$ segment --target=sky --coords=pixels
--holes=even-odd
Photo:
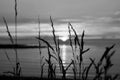
[[[40,25],[41,27],[41,35],[45,36],[46,35],[53,35],[49,32],[51,32],[50,20],[50,16],[52,16],[53,21],[57,36],[66,37],[68,36],[68,22],[72,22],[71,23],[79,35],[81,35],[82,31],[85,30],[86,37],[89,38],[120,38],[120,0],[18,0],[18,36],[23,36],[21,37],[28,36],[33,36],[37,35],[38,31],[38,26],[37,19],[39,15],[41,23]],[[5,17],[8,23],[10,31],[14,34],[14,0],[0,0],[0,36],[7,36],[6,29],[2,19],[3,15]]]

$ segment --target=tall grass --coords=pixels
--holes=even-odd
[[[87,66],[85,67],[82,73],[82,77],[81,75],[82,79],[83,80],[85,80],[90,79],[88,77],[91,66],[92,68],[93,62],[92,62]]]
[[[73,62],[74,61],[74,64],[73,65],[74,65],[74,69],[73,70],[74,70],[74,73],[76,73],[76,71],[75,71],[77,68],[75,67],[75,65],[78,65],[76,64],[76,59],[77,59],[77,61],[79,65],[79,78],[82,79],[82,63],[83,63],[83,54],[86,53],[87,51],[89,51],[90,48],[88,48],[88,49],[84,50],[84,30],[81,36],[81,40],[80,41],[77,33],[73,27],[71,23],[69,23],[69,26],[68,29],[69,29],[69,34],[70,34],[70,36],[71,36],[70,29],[72,29],[73,32],[74,32],[75,38],[74,38],[74,43],[75,43],[75,52],[78,44],[78,48],[79,48],[79,54],[78,55],[76,55],[76,59],[74,58]],[[72,48],[72,52],[73,52],[73,58],[75,56],[74,52],[73,52],[74,50],[73,50],[72,42],[71,39],[70,39],[70,44]],[[70,38],[71,38],[71,37]]]
[[[73,59],[68,65],[65,69],[65,67],[60,54],[61,54],[60,49],[60,45],[59,41],[56,36],[55,34],[55,30],[53,24],[52,18],[50,17],[52,29],[53,30],[52,32],[54,36],[53,35],[53,39],[55,44],[55,50],[54,48],[49,42],[45,40],[40,37],[40,21],[38,17],[38,26],[39,30],[37,39],[40,40],[38,41],[39,45],[40,63],[41,65],[40,64],[41,74],[41,80],[43,76],[43,68],[45,64],[44,62],[43,64],[43,57],[40,55],[42,54],[41,49],[41,43],[40,41],[42,41],[47,45],[48,57],[49,58],[45,59],[48,65],[48,78],[52,79],[52,80],[56,78],[56,64],[52,62],[53,60],[51,59],[53,59],[58,62],[60,70],[62,74],[62,79],[66,80],[66,73],[69,68],[73,65],[73,69],[74,79],[75,80],[77,79],[77,75],[79,72],[79,79],[84,80],[90,79],[87,77],[89,76],[89,72],[91,67],[94,66],[95,71],[96,69],[95,77],[93,77],[93,80],[113,80],[118,79],[116,78],[120,75],[116,74],[113,76],[109,74],[108,73],[109,70],[113,65],[111,61],[111,58],[115,52],[115,50],[114,50],[111,52],[110,52],[113,48],[115,45],[109,46],[111,47],[106,47],[106,49],[104,53],[100,59],[97,63],[95,63],[95,59],[90,58],[91,63],[89,65],[82,69],[81,67],[85,65],[82,65],[83,61],[83,54],[87,52],[88,50],[89,52],[89,48],[85,50],[84,49],[84,30],[81,36],[81,40],[79,40],[79,38],[75,30],[71,24],[70,22],[68,27],[69,33],[69,35],[70,45],[72,49]],[[9,71],[5,73],[9,73],[12,74],[17,77],[20,77],[21,69],[20,64],[18,60],[18,58],[15,59],[17,59],[16,61],[16,65],[17,66],[13,67],[13,72]],[[9,30],[9,28],[6,20],[3,16],[3,20],[6,26],[7,32],[9,37],[12,44],[16,44],[15,43],[11,34]],[[75,35],[74,42],[75,48],[73,48],[73,44],[72,39],[71,30],[73,31]],[[12,63],[6,51],[5,53],[7,58],[11,65],[12,65]],[[77,46],[79,49],[79,53],[77,56],[76,52]],[[77,68],[77,64],[79,64],[78,70]],[[14,48],[14,49],[16,53],[16,48]],[[102,63],[106,62],[105,63],[105,64]]]
[[[16,60],[16,66],[15,70],[16,74],[16,77],[20,77],[21,70],[20,63],[19,61],[17,48],[15,48]],[[15,4],[14,8],[15,14],[15,45],[17,45],[17,18],[18,14],[17,7],[17,0],[15,0]]]
[[[48,44],[50,43],[45,40],[41,38],[36,38],[39,40],[44,42],[47,46],[48,55],[48,59],[45,59],[48,65],[48,78],[53,79],[54,79],[56,75],[55,76],[56,65],[55,67],[51,60],[52,58],[56,59],[57,58],[53,56],[55,55],[51,54],[50,50],[51,50],[55,53],[54,49],[53,48],[50,44]]]
[[[84,66],[84,61],[83,54],[87,53],[90,49],[91,48],[85,49],[84,50],[85,44],[84,39],[85,35],[85,31],[82,32],[81,37],[79,37],[79,36],[74,28],[70,22],[68,24],[69,39],[69,43],[71,47],[72,51],[73,59],[71,59],[71,62],[66,66],[65,67],[61,56],[60,44],[59,40],[56,35],[53,20],[51,16],[50,15],[50,20],[52,31],[53,39],[55,47],[55,48],[46,40],[41,38],[40,29],[40,20],[38,16],[38,30],[39,28],[38,34],[38,38],[37,36],[39,46],[40,64],[40,77],[42,80],[43,76],[43,70],[46,63],[47,63],[48,67],[48,79],[55,80],[57,75],[56,74],[56,66],[57,68],[56,62],[59,66],[59,69],[62,75],[62,79],[64,80],[67,79],[66,76],[67,72],[70,67],[72,67],[74,76],[74,80],[78,79],[81,80],[89,80],[89,73],[92,66],[95,71],[95,77],[94,75],[93,80],[116,80],[119,75],[119,74],[112,75],[110,74],[109,73],[110,68],[114,65],[113,64],[111,60],[111,57],[114,55],[115,51],[116,50],[111,51],[114,47],[116,45],[109,46],[111,47],[106,47],[106,49],[105,51],[98,62],[96,62],[94,58],[89,58],[91,62],[88,66]],[[18,52],[16,47],[14,47],[15,55],[15,66],[13,65],[11,60],[7,52],[5,50],[5,54],[7,58],[13,69],[13,71],[8,71],[4,73],[9,73],[13,75],[15,77],[20,77],[21,75],[21,67],[20,62],[18,56]],[[10,39],[11,44],[17,46],[18,42],[17,35],[17,20],[18,16],[17,5],[17,0],[13,0],[15,1],[14,12],[15,10],[15,40],[11,34],[7,21],[4,16],[3,19],[3,20],[6,27],[8,36],[9,36],[9,41]],[[45,43],[47,47],[47,52],[48,56],[46,59],[43,55],[42,57],[41,42],[41,41]],[[77,52],[77,47],[79,50],[78,54]],[[72,31],[74,34],[74,36],[72,36]],[[46,62],[43,61],[44,58]],[[77,76],[78,74],[79,78]]]
[[[73,58],[72,63],[73,63],[73,67],[74,79],[76,80],[77,74],[77,65],[75,52],[76,50],[76,45],[75,47],[75,51],[74,51],[72,39],[71,30],[70,25],[68,23],[68,27],[69,37],[69,42],[71,43],[69,43],[72,49]]]
[[[41,44],[40,40],[38,40],[39,48],[40,61],[40,77],[42,80],[43,76],[43,68],[45,64],[43,61],[44,57],[43,55],[42,57]],[[41,38],[40,33],[40,18],[38,16],[38,30],[39,28],[38,34],[38,38]]]
[[[66,73],[69,68],[72,64],[72,61],[70,62],[66,68],[65,67],[60,54],[60,46],[59,41],[56,36],[55,33],[54,25],[52,19],[50,15],[50,20],[52,29],[54,44],[55,42],[56,53],[57,57],[56,55],[57,59],[57,61],[59,65],[60,69],[60,72],[61,70],[63,77],[62,75],[62,79],[66,79]]]
[[[66,68],[65,67],[60,54],[61,54],[60,49],[60,45],[59,41],[56,36],[54,26],[54,24],[50,15],[50,20],[52,29],[53,39],[55,46],[55,48],[47,41],[39,37],[37,39],[41,41],[42,41],[47,44],[48,48],[47,46],[48,55],[48,59],[46,59],[46,61],[48,65],[48,78],[53,79],[57,78],[56,77],[56,64],[52,62],[52,58],[53,59],[59,64],[59,68],[62,74],[62,79],[66,80],[66,74],[68,69],[72,66],[73,66],[73,68],[74,80],[78,79],[77,76],[79,73],[79,79],[82,80],[88,80],[90,69],[91,69],[93,65],[95,70],[96,70],[95,77],[93,77],[93,80],[113,80],[118,79],[116,78],[120,75],[117,74],[113,76],[112,75],[108,75],[108,72],[111,67],[112,67],[111,58],[115,52],[116,51],[110,52],[112,53],[108,55],[108,54],[110,51],[114,46],[113,44],[111,47],[107,47],[106,50],[100,59],[100,61],[96,63],[95,64],[95,59],[90,58],[91,63],[87,66],[85,66],[83,65],[84,61],[83,58],[83,54],[84,54],[90,50],[90,48],[86,49],[84,49],[84,38],[85,34],[84,36],[85,31],[83,31],[80,40],[79,37],[76,31],[73,27],[71,23],[68,23],[69,40],[72,51],[73,57],[72,61],[70,62]],[[71,33],[73,31],[75,36],[74,38],[74,41],[73,41]],[[80,53],[76,53],[76,51],[78,46],[79,52]],[[103,67],[103,60],[105,60],[106,63]],[[50,51],[51,49],[52,51],[52,52]],[[104,79],[103,77],[104,74]]]
[[[5,54],[7,58],[7,59],[12,67],[12,68],[14,72],[14,67],[10,58],[6,50],[5,49]],[[9,73],[14,75],[16,73],[9,71],[3,73],[7,73],[8,74]]]
[[[111,58],[115,52],[115,51],[114,49],[111,53],[111,51],[114,47],[116,45],[113,45],[109,47],[106,47],[106,49],[104,53],[101,57],[99,61],[96,63],[95,64],[95,59],[90,58],[91,62],[93,62],[93,65],[96,72],[95,77],[94,76],[93,80],[113,80],[118,79],[116,78],[120,75],[119,74],[115,74],[112,78],[112,75],[110,74],[108,74],[109,69],[113,66],[112,61],[111,63]]]
[[[48,78],[50,76],[51,79],[55,78],[56,74],[55,76],[56,72],[55,74],[56,66],[54,63],[52,63],[51,59],[54,58],[54,59],[59,65],[60,70],[63,76],[62,75],[62,79],[66,79],[66,72],[72,64],[72,60],[71,62],[65,69],[65,67],[60,54],[60,46],[59,41],[56,36],[53,22],[51,17],[50,15],[50,20],[52,29],[53,39],[55,46],[55,50],[51,44],[49,44],[49,42],[43,39],[39,38],[36,38],[42,41],[47,44],[48,48],[47,46],[48,55],[48,59],[46,59],[46,61],[48,64]],[[53,51],[53,54],[51,54],[50,49]]]
[[[3,20],[7,30],[8,35],[13,46],[14,45],[15,45],[14,49],[16,58],[15,56],[16,59],[15,60],[15,67],[12,69],[14,69],[13,72],[8,71],[10,72],[7,73],[11,73],[16,77],[20,77],[21,73],[21,68],[20,63],[18,58],[17,47],[16,49],[17,45],[17,14],[18,16],[17,11],[17,0],[15,0],[15,8],[14,6],[15,14],[15,42],[13,38],[13,37],[10,32],[9,29],[8,24],[4,16],[3,19]],[[10,58],[9,60],[8,56],[6,52],[6,56],[10,62]]]

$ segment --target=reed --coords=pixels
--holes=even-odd
[[[59,65],[60,69],[60,70],[62,73],[63,74],[62,79],[66,80],[64,79],[66,79],[66,73],[69,68],[72,64],[73,62],[72,61],[68,64],[66,68],[65,67],[60,54],[60,46],[59,41],[56,36],[55,33],[55,31],[53,21],[50,15],[50,20],[52,29],[54,44],[55,42],[56,53],[57,57],[56,55],[57,59],[57,61]]]
[[[102,79],[103,69],[101,66],[101,64],[99,64],[99,61],[96,65],[95,60],[95,59],[90,58],[91,62],[93,62],[93,65],[96,73],[95,74],[95,78],[94,76],[93,80],[101,80]]]
[[[91,66],[92,68],[93,62],[92,62],[86,67],[85,68],[83,71],[85,73],[85,77],[83,73],[82,75],[83,76],[82,79],[84,80],[88,80],[88,75],[90,74],[88,74],[90,70]]]
[[[12,67],[13,71],[14,71],[14,67],[10,58],[6,50],[5,49],[5,54],[7,58],[7,59]],[[2,73],[5,73],[9,74],[10,73],[14,75],[14,72],[9,71],[5,72]]]
[[[84,30],[81,36],[81,40],[80,41],[78,36],[77,33],[71,24],[71,23],[69,23],[70,28],[72,29],[75,35],[74,42],[75,43],[75,50],[76,50],[78,44],[78,48],[79,48],[79,55],[78,54],[76,58],[79,65],[79,78],[82,79],[82,63],[83,63],[83,54],[90,50],[90,48],[86,49],[86,50],[84,50]],[[71,46],[71,47],[73,47]],[[74,55],[74,53],[73,54]],[[70,33],[70,32],[69,32]],[[71,42],[70,42],[71,43]],[[75,67],[74,67],[75,68]],[[75,69],[74,69],[75,70]],[[74,73],[75,73],[75,72]]]
[[[15,14],[15,41],[14,41],[12,36],[9,30],[7,21],[6,20],[4,16],[3,19],[3,20],[7,30],[8,35],[13,46],[14,44],[17,45],[17,0],[15,0],[15,8],[14,6]],[[18,57],[17,48],[15,46],[14,49],[16,57],[14,58],[16,58],[15,61],[15,66],[13,72],[8,71],[8,73],[12,73],[15,77],[20,77],[21,73],[21,69],[20,64]],[[8,57],[7,54],[6,56]]]
[[[17,48],[15,48],[16,60],[16,66],[15,70],[16,74],[16,77],[20,77],[21,73],[20,61],[19,63],[19,61]],[[15,0],[15,4],[14,8],[15,14],[15,43],[17,46],[17,18],[18,14],[17,7],[17,0]]]
[[[111,58],[115,52],[115,50],[111,52],[112,49],[114,48],[115,44],[109,47],[106,47],[106,49],[104,53],[101,57],[99,61],[96,63],[95,64],[95,59],[90,58],[90,59],[93,64],[96,71],[95,78],[94,76],[93,80],[113,80],[118,79],[116,78],[120,75],[119,74],[115,74],[113,78],[112,75],[108,74],[109,69],[113,66],[112,61],[111,63]],[[104,62],[105,62],[105,63],[104,64]]]
[[[53,79],[54,75],[54,73],[53,64],[51,60],[52,56],[50,52],[49,46],[47,49],[48,49],[48,59],[46,59],[46,61],[48,64],[48,78]]]
[[[8,35],[12,44],[14,44],[14,41],[12,36],[9,30],[7,22],[4,16],[3,19],[3,20],[7,30]]]
[[[55,46],[55,50],[53,47],[54,46],[50,46],[52,45],[47,41],[39,37],[37,39],[42,41],[47,44],[48,58],[47,60],[46,58],[46,61],[48,65],[48,77],[52,79],[54,79],[56,76],[55,69],[56,71],[56,65],[53,63],[52,63],[51,59],[53,58],[59,65],[60,70],[62,73],[63,74],[62,79],[66,80],[64,79],[66,79],[66,73],[69,68],[72,64],[72,60],[71,63],[70,62],[66,68],[65,69],[64,64],[61,57],[60,52],[60,46],[59,41],[56,36],[55,33],[54,25],[52,19],[50,15],[51,26],[52,28],[53,38]],[[53,54],[51,54],[50,49],[52,50]]]
[[[55,33],[54,25],[52,19],[51,15],[50,17],[51,27],[52,27],[53,39],[55,44],[56,52],[58,49],[57,48],[59,47],[56,47],[60,45],[57,45],[57,39]]]
[[[15,77],[20,77],[21,70],[20,63],[18,61],[18,57],[16,58],[17,60],[16,61],[16,65],[13,69],[13,72],[9,71],[7,73],[13,74]],[[7,22],[5,18],[3,17],[4,24],[6,25],[7,32],[9,37],[12,44],[13,46],[15,43],[11,34],[9,30]],[[10,59],[6,52],[5,53],[7,58],[10,63],[11,63]],[[17,55],[15,46],[14,49],[16,55]],[[7,72],[5,72],[5,73],[6,73]]]
[[[14,68],[11,60],[7,52],[5,50],[5,54],[8,60],[12,67],[13,68]]]
[[[36,37],[38,38],[36,39],[43,41],[47,46],[48,55],[48,59],[45,59],[48,65],[48,78],[53,79],[54,79],[55,75],[55,66],[52,65],[54,65],[51,60],[53,58],[57,60],[57,58],[52,54],[51,54],[50,50],[52,50],[55,54],[54,48],[49,44],[50,43],[45,40],[41,38]]]
[[[111,53],[111,50],[114,48],[115,44],[109,47],[108,48],[107,46],[105,51],[98,62],[96,64],[95,59],[91,58],[89,58],[91,62],[88,66],[85,66],[83,65],[84,61],[83,54],[84,54],[90,50],[90,48],[86,49],[84,49],[85,43],[84,41],[85,33],[84,29],[80,38],[79,37],[76,31],[70,22],[68,24],[69,39],[69,43],[71,47],[73,56],[73,58],[70,63],[66,66],[65,67],[61,56],[60,43],[58,38],[57,40],[57,37],[55,33],[55,30],[53,20],[51,16],[50,15],[50,20],[52,31],[53,39],[55,47],[55,48],[46,40],[41,38],[40,29],[40,20],[38,16],[38,29],[39,29],[38,33],[38,37],[36,37],[38,40],[39,47],[40,63],[40,79],[43,79],[44,66],[47,64],[44,62],[43,61],[44,58],[47,63],[48,67],[48,79],[53,80],[57,79],[56,78],[56,63],[53,62],[53,60],[57,62],[58,65],[59,63],[59,68],[62,75],[62,79],[65,80],[67,79],[66,76],[68,69],[72,66],[74,76],[74,80],[77,80],[77,74],[79,75],[79,79],[82,80],[89,80],[88,75],[89,77],[89,72],[92,66],[94,67],[95,71],[95,77],[94,75],[93,80],[116,80],[119,76],[119,74],[112,75],[110,74],[109,73],[110,68],[114,65],[113,64],[111,60],[111,57],[114,55],[115,51],[114,49]],[[13,76],[18,78],[19,80],[22,72],[21,69],[22,69],[20,63],[18,56],[18,52],[16,47],[14,47],[15,55],[15,66],[13,65],[11,60],[7,52],[5,50],[5,54],[7,58],[7,59],[12,67],[13,69],[13,71],[7,71],[3,73],[8,73],[13,75]],[[12,36],[6,19],[3,16],[3,20],[7,30],[7,33],[9,37],[9,39],[12,45],[16,45],[18,44],[17,33],[17,21],[18,15],[17,4],[17,0],[13,0],[15,1],[14,12],[15,10],[15,39],[13,39],[13,36]],[[42,57],[41,45],[41,41],[45,43],[47,46],[47,48],[46,48],[48,52],[47,51],[48,57],[46,58],[45,59],[43,55]],[[73,40],[72,37],[73,37],[71,33],[73,30],[74,35],[75,35]],[[79,53],[77,55],[77,48],[79,49]]]
[[[70,68],[72,64],[73,66],[73,68],[74,80],[78,79],[77,78],[77,72],[79,73],[79,79],[84,80],[88,80],[89,72],[92,66],[94,66],[95,71],[96,69],[95,77],[93,77],[93,80],[113,80],[118,79],[116,78],[120,75],[119,74],[113,75],[115,76],[109,75],[108,76],[108,72],[110,68],[111,68],[113,64],[111,62],[111,58],[115,52],[116,51],[111,52],[111,54],[108,54],[110,51],[114,46],[113,44],[111,47],[106,47],[106,49],[104,53],[100,59],[99,62],[95,63],[95,59],[90,58],[91,63],[83,69],[81,68],[85,66],[81,63],[85,63],[83,61],[83,54],[89,51],[90,49],[91,48],[85,49],[84,48],[84,35],[85,31],[83,31],[83,32],[80,39],[79,38],[77,33],[71,24],[70,22],[68,25],[69,39],[71,48],[72,50],[73,58],[72,60],[66,68],[65,69],[64,64],[60,55],[60,45],[59,41],[56,36],[54,26],[54,24],[50,15],[50,20],[52,29],[53,39],[55,46],[55,50],[51,44],[45,40],[40,38],[38,39],[46,43],[48,47],[47,50],[48,48],[48,60],[46,59],[47,64],[48,62],[48,69],[49,69],[48,73],[54,73],[55,76],[56,72],[55,74],[56,65],[54,63],[53,64],[51,59],[53,58],[58,62],[60,70],[62,73],[63,74],[62,79],[66,80],[66,73],[69,68],[69,66]],[[75,35],[74,42],[75,47],[73,47],[73,43],[72,39],[71,30],[73,31]],[[76,52],[78,46],[79,50],[79,54],[77,56]],[[50,49],[52,50],[54,55],[51,54]],[[53,75],[52,74],[48,74],[52,76],[52,77],[49,78],[53,79]],[[77,68],[77,64],[79,64],[79,66],[78,71]],[[107,64],[103,65],[104,61],[104,59],[106,63]],[[104,74],[104,79],[103,77]],[[54,64],[55,66],[53,66]]]
[[[77,65],[75,52],[76,50],[76,44],[75,46],[75,50],[74,52],[73,44],[72,40],[71,29],[68,23],[68,27],[69,37],[69,42],[71,43],[69,43],[72,49],[73,58],[72,63],[73,63],[73,67],[74,79],[76,80],[77,74]]]
[[[15,77],[20,77],[21,70],[20,63],[18,61],[17,53],[16,52],[16,48],[14,46],[14,50],[17,58],[16,57],[17,61],[16,59],[16,65],[13,69],[13,72],[9,71],[7,73],[13,74]],[[9,30],[7,22],[5,18],[3,16],[3,20],[7,30],[8,35],[13,46],[15,43],[11,34]],[[6,57],[7,57],[9,62],[10,62],[10,58],[8,56],[6,52],[5,51]],[[7,72],[5,72],[5,73],[6,73]]]
[[[43,68],[45,64],[43,61],[44,57],[43,55],[42,57],[41,44],[40,40],[38,40],[39,48],[40,61],[40,77],[42,80],[43,76]],[[40,31],[40,18],[38,16],[38,31],[39,29],[38,34],[38,38],[41,38]]]

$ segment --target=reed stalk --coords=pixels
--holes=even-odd
[[[96,71],[95,78],[94,76],[93,80],[116,80],[119,75],[120,74],[115,74],[112,78],[112,75],[108,74],[109,69],[113,66],[112,61],[111,63],[111,58],[115,52],[115,50],[111,51],[113,52],[110,51],[114,48],[115,44],[109,47],[106,47],[106,49],[104,53],[101,57],[99,61],[96,63],[95,64],[95,59],[90,58],[90,59],[93,64]],[[104,64],[104,62],[105,62],[105,63]],[[103,76],[102,77],[102,75],[103,75]]]
[[[40,77],[42,80],[43,76],[43,68],[45,64],[46,63],[43,63],[44,56],[42,56],[41,45],[40,39],[39,41],[38,39],[39,49],[40,61]],[[38,38],[41,38],[40,31],[40,18],[38,16],[38,31],[39,29],[38,34]]]
[[[69,37],[70,45],[72,50],[73,58],[72,62],[73,64],[73,70],[74,76],[74,80],[76,80],[77,74],[77,65],[75,52],[76,51],[76,47],[75,46],[75,50],[74,51],[72,40],[71,29],[68,23],[68,27]],[[75,45],[76,46],[76,43]]]
[[[53,54],[52,55],[50,51],[51,49],[53,53],[55,53],[54,49],[49,43],[49,42],[41,38],[36,38],[39,40],[43,41],[47,46],[48,55],[48,59],[45,59],[48,65],[48,78],[53,79],[56,77],[55,70],[56,70],[56,66],[53,65],[55,64],[53,64],[51,59],[53,58],[53,59],[57,60],[57,59]],[[43,63],[43,65],[44,65],[44,64]]]
[[[20,63],[18,61],[17,53],[16,52],[16,48],[14,46],[14,50],[17,58],[16,57],[17,61],[16,59],[16,65],[17,66],[13,67],[13,72],[9,71],[6,73],[11,73],[12,74],[16,77],[20,77],[21,70]],[[9,30],[9,28],[6,20],[3,16],[3,20],[6,27],[9,38],[13,46],[15,43],[11,34]],[[8,61],[10,61],[9,55],[8,57],[7,53],[5,53],[7,58],[8,58]],[[11,63],[12,62],[10,62],[10,63]]]
[[[15,41],[14,41],[12,36],[9,30],[7,22],[5,18],[3,16],[3,20],[7,30],[8,35],[13,46],[15,44],[17,47],[17,17],[18,13],[17,10],[17,0],[15,0],[15,8],[14,6],[15,14]],[[15,59],[15,66],[13,72],[10,73],[13,73],[15,77],[20,77],[21,73],[21,69],[19,59],[18,61],[18,56],[17,49],[18,48],[14,47],[15,55],[16,56]]]
[[[79,55],[77,55],[77,59],[79,66],[79,78],[82,79],[82,71],[81,73],[82,69],[83,58],[83,54],[90,50],[90,48],[89,48],[85,50],[84,49],[84,30],[81,36],[81,40],[80,41],[77,33],[73,27],[71,23],[69,23],[69,25],[73,31],[75,35],[74,41],[75,43],[75,50],[78,44],[79,50]]]
[[[5,52],[5,56],[6,54],[7,59],[12,67],[14,71],[14,67],[10,58],[6,50]]]
[[[110,69],[113,65],[111,59],[115,52],[115,50],[111,51],[114,47],[116,45],[109,46],[111,47],[106,47],[106,49],[99,61],[96,64],[95,59],[90,58],[91,63],[86,67],[82,70],[82,67],[84,67],[83,62],[83,54],[89,51],[91,49],[89,48],[85,50],[84,49],[84,41],[85,31],[83,31],[80,40],[76,31],[70,22],[69,24],[68,22],[68,26],[69,38],[70,44],[72,51],[73,57],[72,61],[68,64],[66,68],[65,67],[61,57],[60,46],[59,40],[58,40],[56,35],[55,32],[54,24],[51,15],[50,17],[50,21],[52,29],[53,40],[55,45],[55,50],[54,48],[49,42],[41,38],[40,33],[40,20],[38,16],[38,28],[39,30],[37,39],[38,39],[39,46],[40,62],[40,77],[42,80],[43,74],[43,70],[45,63],[43,63],[43,60],[44,56],[42,56],[41,45],[41,41],[42,41],[47,45],[48,57],[49,58],[45,59],[48,65],[48,78],[51,78],[49,79],[54,80],[56,77],[56,64],[52,62],[52,59],[56,60],[59,65],[60,70],[62,74],[62,79],[66,80],[66,74],[68,69],[73,65],[74,80],[76,80],[77,72],[77,64],[79,64],[79,72],[78,70],[79,75],[79,79],[83,80],[87,80],[88,78],[89,73],[90,69],[92,66],[93,65],[96,72],[95,73],[95,78],[94,76],[93,80],[116,80],[118,78],[119,74],[115,74],[113,77],[112,75],[108,73]],[[11,44],[17,46],[18,44],[18,36],[17,23],[18,17],[17,0],[14,0],[15,4],[14,7],[15,31],[15,39],[13,39],[13,37],[10,32],[8,24],[4,16],[3,19],[3,20],[6,27],[8,36],[9,36],[9,41],[10,39]],[[5,55],[6,55],[8,62],[9,60],[10,65],[12,65],[13,71],[8,71],[4,73],[9,73],[13,75],[13,76],[18,78],[19,79],[21,75],[21,69],[20,60],[19,62],[17,47],[14,47],[15,55],[15,66],[13,66],[12,62],[7,52],[5,50]],[[74,46],[73,48],[73,44],[71,31],[73,31],[75,36],[74,39],[75,48]],[[79,54],[76,54],[76,50],[78,46],[79,50]]]
[[[15,0],[15,4],[14,8],[15,12],[15,45],[17,45],[17,18],[18,14],[17,7],[17,0]],[[20,77],[19,69],[21,69],[20,64],[18,57],[18,53],[17,48],[15,48],[16,60],[16,66],[15,71],[16,73],[16,77]]]
[[[63,74],[62,79],[65,80],[66,78],[66,73],[67,71],[73,63],[72,61],[68,64],[66,68],[65,67],[60,54],[60,46],[59,41],[56,36],[55,33],[54,25],[52,19],[50,15],[51,27],[52,27],[53,39],[56,47],[57,59],[58,65],[59,63],[60,70],[62,73]]]

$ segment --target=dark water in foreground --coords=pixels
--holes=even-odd
[[[84,65],[87,66],[90,62],[89,58],[92,57],[90,58],[94,58],[96,59],[96,63],[100,58],[103,53],[104,53],[106,45],[107,46],[109,46],[115,43],[117,45],[114,48],[115,51],[116,49],[116,52],[112,58],[112,63],[115,65],[111,68],[110,72],[111,74],[120,73],[120,61],[119,63],[120,59],[120,40],[88,40],[90,41],[86,41],[85,49],[86,48],[90,48],[90,51],[86,52],[88,53],[85,53],[83,57],[84,57]],[[20,61],[22,69],[22,75],[25,76],[40,76],[40,63],[39,52],[38,48],[33,48],[35,49],[30,48],[28,49],[18,49],[18,54]],[[0,49],[0,74],[3,74],[3,72],[8,71],[12,71],[12,67],[8,60],[7,59],[5,55],[5,52],[6,50],[12,62],[13,66],[15,62],[15,54],[13,49]],[[67,66],[69,62],[70,62],[73,57],[72,58],[72,53],[70,45],[65,44],[61,44],[60,46],[61,50],[61,56],[63,60],[64,64],[64,66]],[[47,57],[47,50],[46,48],[42,48],[42,54],[46,59]],[[72,76],[73,74],[71,67],[67,72],[67,76]],[[44,76],[47,75],[47,66],[46,64],[44,68],[44,72],[43,74]],[[94,71],[92,68],[89,75],[94,75]],[[57,75],[61,75],[59,71],[59,68],[57,68]],[[78,49],[77,52],[78,54]]]

